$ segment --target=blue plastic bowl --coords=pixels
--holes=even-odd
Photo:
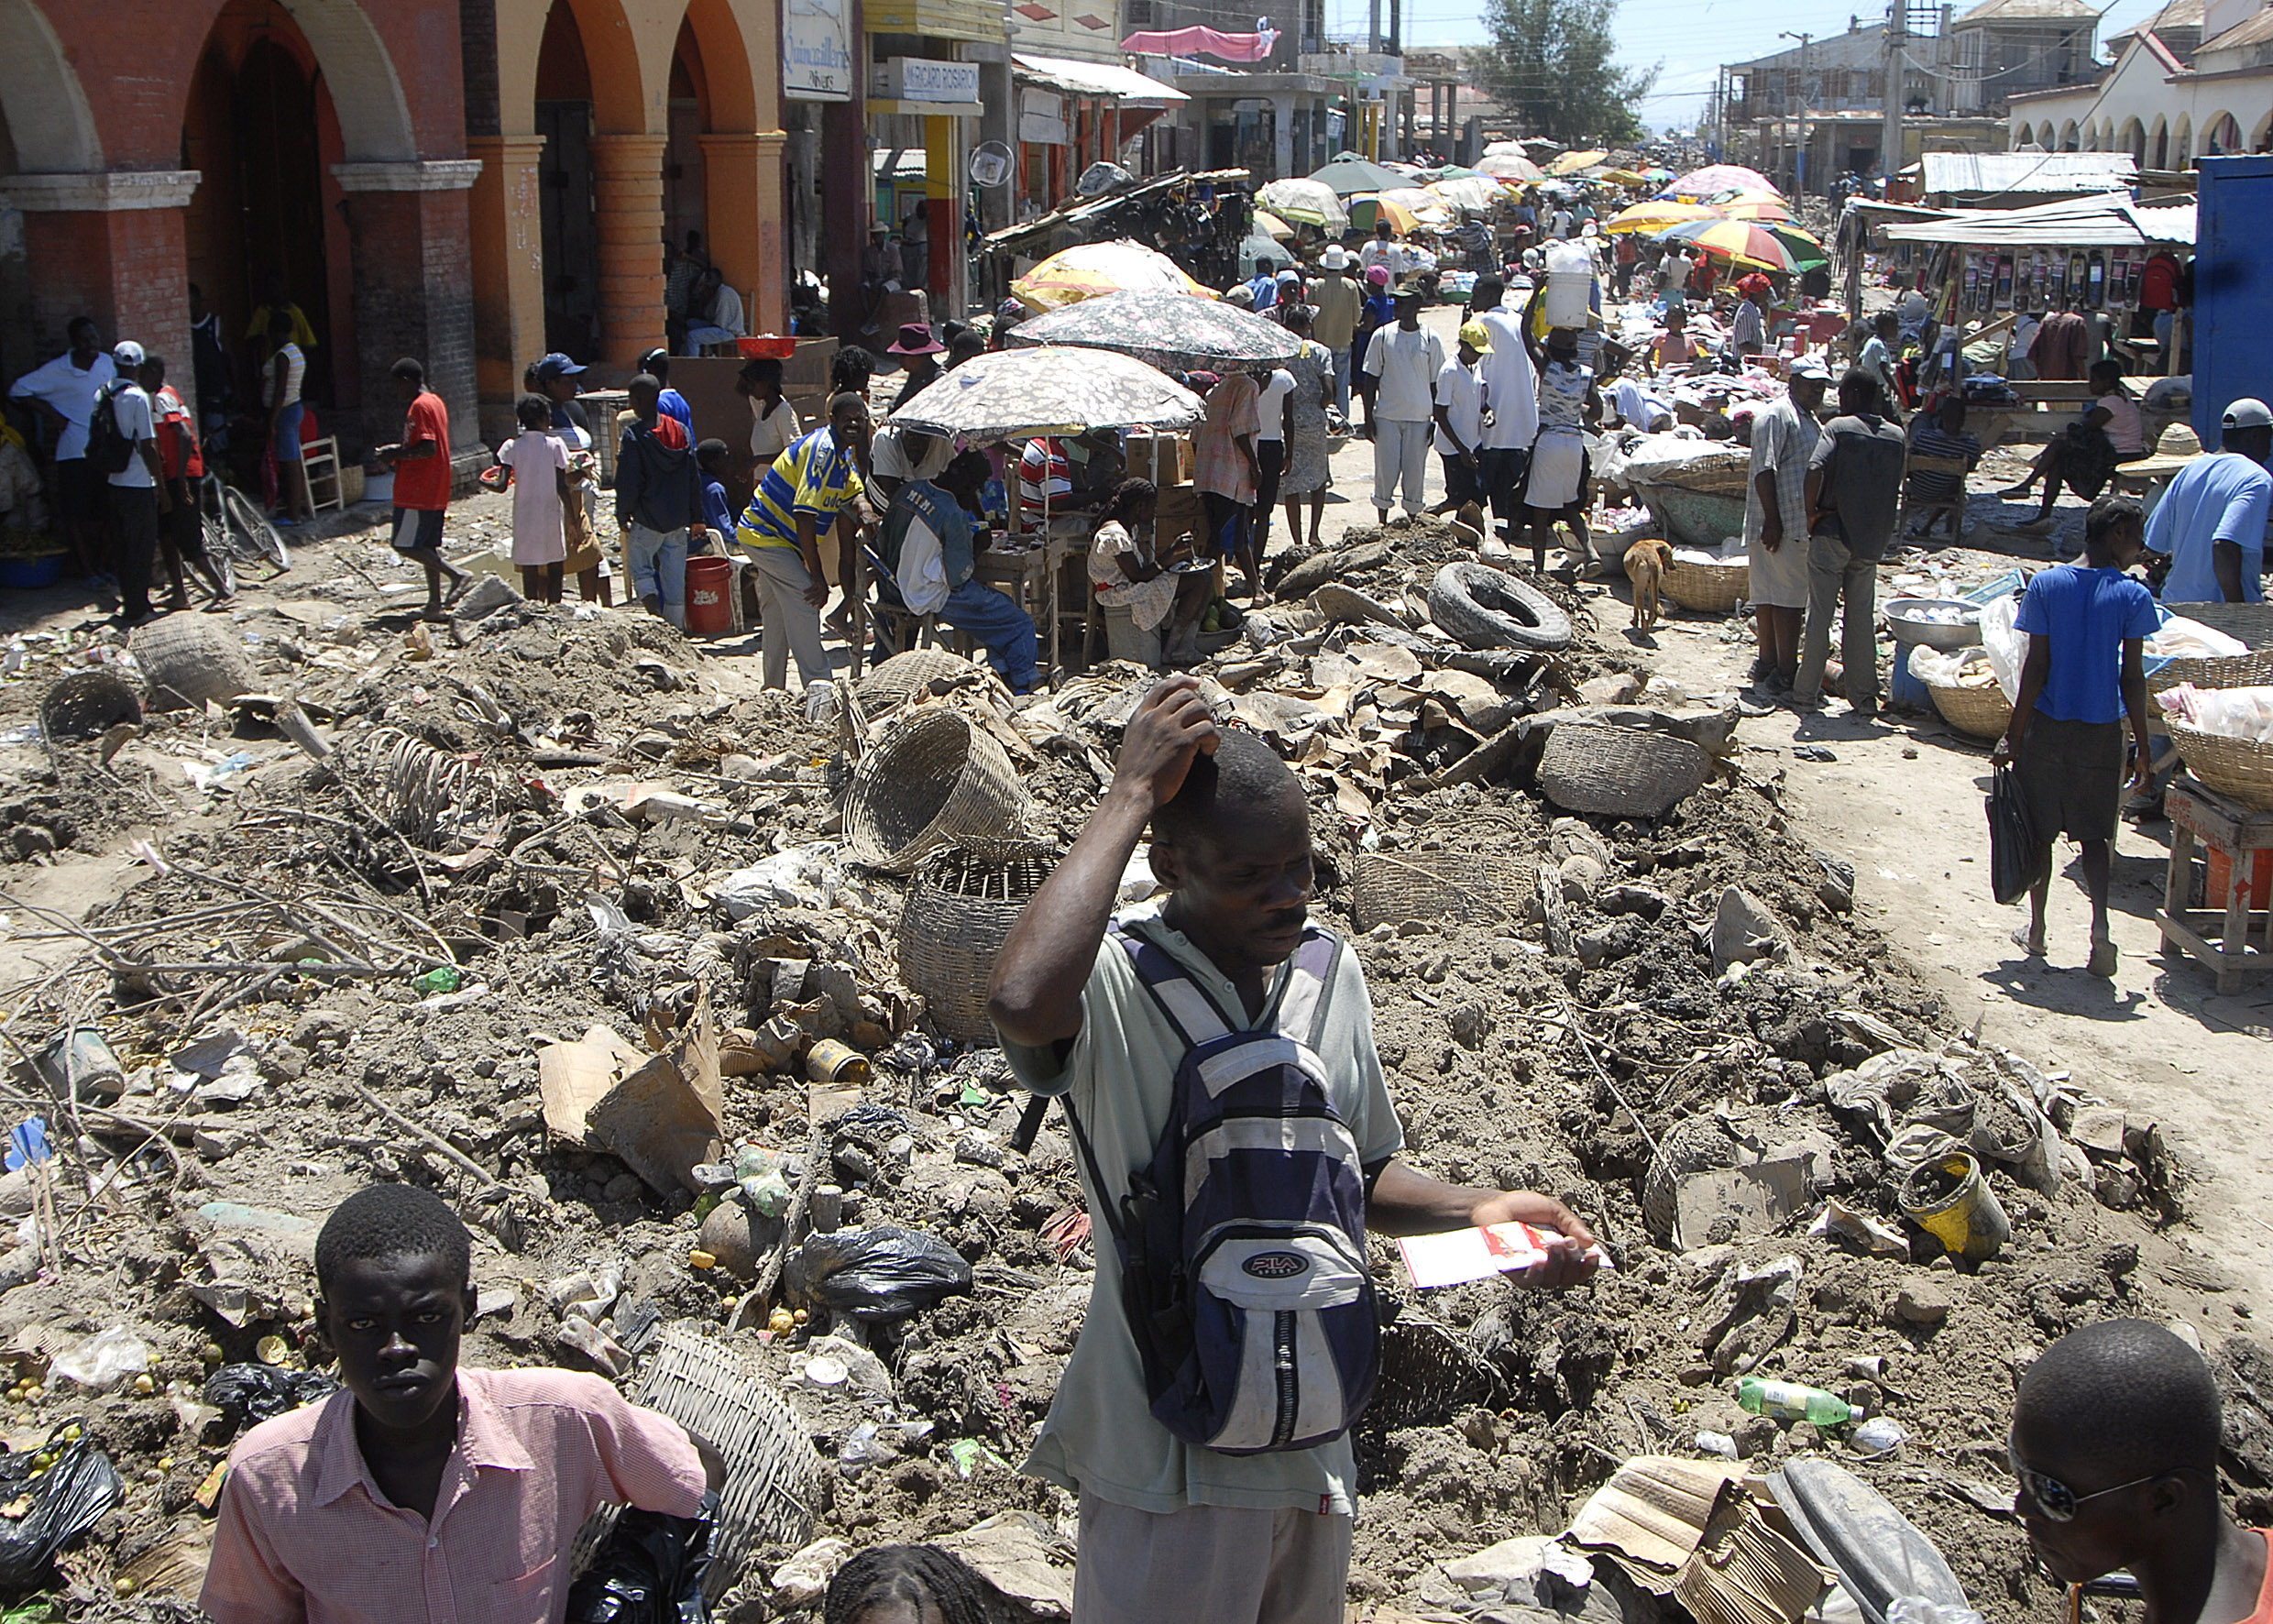
[[[60,577],[63,554],[57,553],[32,556],[0,557],[0,587],[28,589],[49,587]]]

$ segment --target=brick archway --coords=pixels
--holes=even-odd
[[[303,35],[320,65],[339,121],[346,162],[401,162],[416,160],[421,155],[402,83],[392,59],[368,16],[356,0],[280,0]]]
[[[0,110],[5,116],[22,173],[94,173],[106,168],[102,144],[86,94],[49,20],[32,0],[0,0]]]

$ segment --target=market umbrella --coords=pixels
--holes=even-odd
[[[1227,302],[1191,299],[1187,295],[1131,292],[1102,296],[1013,327],[1007,341],[1015,346],[1062,345],[1133,356],[1161,370],[1261,370],[1283,364],[1301,354],[1301,341],[1279,324]]]
[[[1281,219],[1297,224],[1308,224],[1337,235],[1349,225],[1349,214],[1342,199],[1329,184],[1305,178],[1290,178],[1268,182],[1257,194],[1257,202]]]
[[[1505,194],[1505,188],[1498,181],[1481,175],[1464,175],[1433,181],[1424,191],[1454,207],[1477,213],[1489,212]]]
[[[1481,175],[1485,172],[1477,169],[1455,164],[1447,165],[1429,172],[1432,180],[1442,181],[1460,179]]]
[[[1253,211],[1252,223],[1257,229],[1273,238],[1282,240],[1292,238],[1296,235],[1294,227],[1278,215],[1265,209],[1259,208]]]
[[[1271,260],[1274,269],[1285,268],[1293,258],[1292,253],[1258,227],[1242,240],[1238,252],[1239,279],[1244,281],[1257,274],[1259,264],[1263,259]]]
[[[1419,225],[1450,224],[1455,211],[1448,201],[1426,189],[1414,186],[1404,186],[1377,193],[1377,203],[1400,211]]]
[[[1543,179],[1543,171],[1529,159],[1519,152],[1495,152],[1486,154],[1479,161],[1477,167],[1480,172],[1502,181],[1527,182]]]
[[[1768,227],[1745,221],[1718,219],[1690,222],[1656,234],[1661,241],[1682,240],[1715,258],[1749,268],[1791,273],[1799,268],[1790,249]]]
[[[1043,313],[1108,292],[1129,291],[1194,292],[1212,297],[1213,293],[1194,280],[1164,254],[1132,240],[1077,245],[1048,258],[1011,284],[1011,292],[1031,308]]]
[[[1644,174],[1624,168],[1607,168],[1599,170],[1595,178],[1622,187],[1633,187],[1645,184],[1648,179]]]
[[[1397,171],[1362,159],[1345,158],[1334,160],[1311,175],[1309,179],[1327,185],[1337,196],[1345,198],[1361,193],[1371,193],[1407,185],[1407,178]]]
[[[1813,267],[1828,263],[1828,250],[1813,236],[1798,226],[1784,223],[1763,222],[1766,230],[1786,247],[1798,269],[1805,270]]]
[[[1569,175],[1601,162],[1608,157],[1607,151],[1600,149],[1590,149],[1582,151],[1566,151],[1553,160],[1547,167],[1547,172],[1554,175]]]
[[[1715,209],[1704,205],[1674,202],[1653,201],[1636,204],[1601,223],[1604,234],[1640,232],[1656,233],[1675,225],[1722,218]]]
[[[1750,220],[1762,223],[1784,223],[1792,220],[1791,211],[1782,200],[1759,194],[1740,193],[1735,196],[1716,201],[1711,206],[1727,217]]]
[[[1759,171],[1740,165],[1716,164],[1695,170],[1670,181],[1661,190],[1660,196],[1676,196],[1699,200],[1736,192],[1760,192],[1781,197],[1781,192]]]

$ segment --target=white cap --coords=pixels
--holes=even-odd
[[[2228,429],[2241,429],[2273,426],[2273,411],[2264,401],[2253,397],[2245,397],[2233,401],[2226,409],[2223,417],[2223,426]]]
[[[146,357],[143,346],[136,341],[123,340],[115,345],[112,353],[115,365],[123,368],[137,368],[143,365]],[[2262,414],[2265,409],[2258,404],[2256,409]],[[2247,402],[2253,406],[2257,402]]]

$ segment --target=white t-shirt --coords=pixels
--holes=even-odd
[[[82,459],[86,454],[89,420],[96,392],[117,376],[112,355],[98,352],[90,367],[82,370],[66,352],[17,379],[9,390],[10,399],[42,401],[66,420],[53,451],[57,461]]]
[[[1482,434],[1482,420],[1486,405],[1486,387],[1478,371],[1464,365],[1455,357],[1440,368],[1437,377],[1435,398],[1437,404],[1445,408],[1445,418],[1460,444],[1455,444],[1441,422],[1433,435],[1434,449],[1441,455],[1457,455],[1463,448],[1472,451],[1478,447]]]
[[[155,480],[139,448],[141,443],[155,440],[155,428],[149,395],[137,385],[127,382],[115,390],[114,415],[120,434],[136,444],[136,450],[122,471],[107,475],[108,483],[115,487],[141,488],[153,487]]]
[[[1686,253],[1677,253],[1666,257],[1663,263],[1661,276],[1663,286],[1669,291],[1686,291],[1691,269],[1691,260]]]
[[[872,441],[872,474],[880,477],[903,480],[933,478],[945,469],[954,454],[953,439],[943,435],[926,435],[929,446],[918,463],[910,463],[904,444],[905,430],[889,427],[876,432]]]
[[[1495,421],[1487,430],[1484,444],[1487,450],[1528,449],[1536,438],[1538,423],[1536,375],[1522,338],[1521,314],[1501,306],[1476,316],[1491,335],[1492,349],[1480,359],[1479,368]]]
[[[1428,328],[1405,329],[1395,324],[1377,330],[1369,345],[1364,370],[1379,380],[1375,401],[1376,415],[1388,421],[1425,422],[1433,419],[1434,380],[1446,360],[1441,338]]]
[[[1279,442],[1284,439],[1284,407],[1295,386],[1291,373],[1282,368],[1270,374],[1260,390],[1258,399],[1259,425],[1256,436],[1258,441]]]
[[[761,415],[762,407],[754,396],[748,399],[753,419],[750,450],[762,466],[769,467],[777,457],[800,437],[800,425],[797,412],[785,398],[778,400],[769,412]]]
[[[1603,389],[1602,392],[1615,407],[1622,422],[1649,431],[1660,418],[1672,418],[1672,408],[1665,401],[1643,390],[1633,379],[1621,377]]]
[[[1385,242],[1377,237],[1364,245],[1358,255],[1358,274],[1361,280],[1365,269],[1377,263],[1386,265],[1390,271],[1392,285],[1413,267],[1412,256],[1404,245],[1392,241]]]

